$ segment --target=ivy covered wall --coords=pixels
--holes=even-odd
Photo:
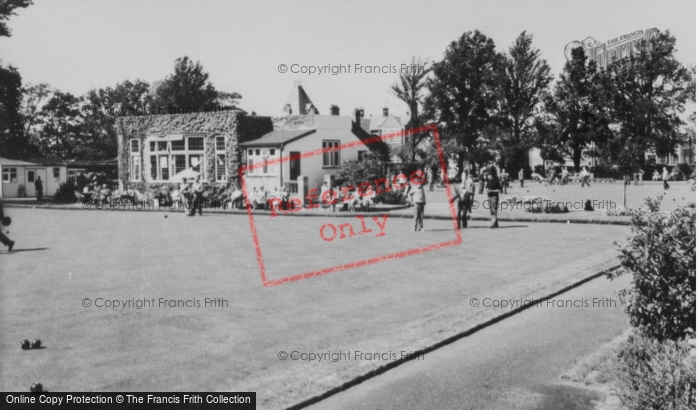
[[[217,136],[224,136],[226,140],[225,159],[229,177],[227,183],[235,182],[238,178],[238,169],[242,163],[242,154],[238,143],[258,138],[273,130],[272,120],[268,117],[249,116],[240,111],[224,111],[217,112],[164,115],[134,116],[117,118],[115,126],[118,139],[118,156],[119,180],[126,185],[131,179],[129,166],[130,150],[130,140],[137,139],[140,143],[140,181],[146,183],[147,153],[146,138],[150,135],[177,134],[205,134],[205,151],[206,177],[210,183],[215,183],[215,142]]]

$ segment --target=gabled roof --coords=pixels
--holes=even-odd
[[[404,125],[399,117],[393,115],[389,115],[385,117],[372,117],[372,122],[370,126],[370,130],[385,129],[390,129],[403,128],[403,124]]]
[[[305,130],[279,130],[270,132],[255,140],[245,142],[240,144],[241,147],[281,147],[295,140],[299,139],[315,132],[315,129]]]

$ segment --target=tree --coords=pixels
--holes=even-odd
[[[35,137],[36,127],[40,120],[39,118],[41,105],[52,95],[53,91],[48,83],[41,83],[36,85],[28,85],[22,88],[23,100],[22,98],[21,112],[23,123],[23,137],[31,142],[33,137]]]
[[[0,2],[0,36],[11,37],[11,30],[7,26],[6,21],[12,16],[17,15],[15,10],[19,8],[25,8],[33,4],[33,0],[5,0]]]
[[[81,139],[85,143],[76,149],[75,156],[81,159],[100,160],[116,158],[118,150],[115,129],[115,117],[122,116],[147,115],[157,113],[157,109],[152,104],[152,98],[149,93],[150,85],[146,82],[139,80],[132,82],[128,80],[118,84],[114,88],[108,87],[103,89],[91,90],[82,98],[84,118],[82,125]]]
[[[419,127],[424,124],[424,119],[419,111],[420,106],[423,104],[424,97],[423,92],[426,87],[426,75],[432,70],[427,66],[429,62],[413,56],[409,70],[402,71],[399,75],[399,82],[392,85],[391,89],[395,96],[408,105],[409,109],[410,119],[407,125],[409,130]],[[408,146],[411,160],[415,159],[416,146],[427,134],[422,132],[420,136],[416,133],[412,133],[409,137]]]
[[[11,66],[7,68],[0,66],[0,148],[3,155],[11,157],[22,157],[26,152],[28,143],[22,136],[22,118],[21,114],[22,88],[22,82],[21,77],[17,69]]]
[[[497,125],[491,126],[499,128],[503,132],[492,132],[494,146],[501,152],[501,165],[505,167],[512,173],[527,165],[527,155],[530,148],[534,145],[535,131],[535,119],[540,110],[549,84],[552,80],[550,68],[545,60],[540,59],[540,51],[532,47],[532,36],[523,31],[503,57],[503,67],[498,73],[498,83],[495,89],[498,102],[496,108],[496,114],[499,120]]]
[[[73,159],[76,148],[81,146],[82,128],[83,117],[80,108],[79,99],[71,94],[57,91],[53,95],[41,109],[40,120],[39,147],[43,156],[54,157],[62,160]]]
[[[551,94],[545,97],[545,110],[544,115],[538,122],[539,137],[536,144],[542,149],[541,154],[543,158],[563,162],[566,157],[571,158],[578,173],[582,157],[588,147],[595,142],[604,143],[610,137],[609,120],[602,106],[601,84],[595,61],[588,61],[586,54],[582,48],[577,48],[572,51],[571,59],[567,61],[561,74]]]
[[[695,100],[695,87],[691,71],[684,67],[674,57],[676,39],[667,32],[657,34],[648,41],[642,41],[637,53],[623,59],[618,59],[609,64],[604,79],[607,107],[615,126],[613,139],[606,149],[609,155],[619,161],[622,170],[628,174],[633,168],[644,166],[645,161],[645,153],[653,149],[657,155],[667,155],[675,149],[675,145],[683,141],[681,127],[684,123],[679,116],[687,102]]]
[[[342,166],[340,176],[343,180],[357,187],[361,183],[366,182],[372,184],[375,180],[384,177],[384,163],[379,155],[373,152],[369,152],[360,160],[344,160]]]
[[[466,148],[475,146],[483,129],[494,121],[492,114],[497,102],[494,90],[497,85],[497,75],[502,59],[496,52],[493,40],[478,31],[464,33],[460,38],[449,45],[442,60],[433,64],[433,77],[428,80],[429,95],[426,100],[426,111],[430,117],[440,124],[446,139],[455,138]]]
[[[175,60],[174,73],[167,77],[157,89],[156,94],[157,105],[164,105],[166,110],[172,108],[180,108],[193,111],[204,111],[207,106],[212,107],[218,104],[220,95],[209,80],[209,74],[204,72],[200,62],[194,63],[186,56]],[[226,93],[221,95],[222,99],[230,104],[240,98],[240,95],[236,93]]]

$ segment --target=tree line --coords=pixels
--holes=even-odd
[[[54,89],[48,84],[22,85],[21,75],[15,67],[0,67],[0,144],[3,156],[20,158],[25,157],[49,157],[65,160],[111,160],[117,157],[117,141],[114,124],[116,116],[144,115],[155,113],[199,111],[212,107],[219,109],[237,109],[241,94],[219,91],[214,88],[199,62],[194,62],[185,56],[175,61],[174,72],[163,80],[151,84],[141,80],[127,80],[110,87],[91,90],[80,96]]]
[[[675,39],[668,31],[659,33],[641,45],[637,53],[609,64],[606,70],[599,70],[595,61],[589,61],[583,48],[574,49],[556,82],[548,64],[533,45],[533,36],[524,31],[505,52],[498,52],[493,40],[478,30],[467,32],[448,45],[441,60],[430,63],[414,58],[412,63],[424,66],[425,70],[403,73],[392,87],[393,94],[409,106],[410,128],[433,122],[439,125],[444,154],[457,159],[461,170],[463,160],[478,165],[494,160],[513,175],[521,168],[528,169],[528,154],[531,148],[540,148],[542,159],[560,162],[569,157],[578,172],[584,154],[615,163],[625,172],[644,165],[646,152],[652,151],[661,156],[674,152],[676,144],[695,144],[695,112],[685,121],[681,118],[687,103],[695,102],[695,67],[684,67],[675,57]],[[434,144],[419,144],[430,135],[409,136],[407,144],[395,153],[410,162],[420,150],[423,158],[436,162]]]

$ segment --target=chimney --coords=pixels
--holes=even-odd
[[[332,116],[339,116],[339,107],[336,105],[331,105],[330,111]]]
[[[388,117],[389,113],[388,109],[389,108],[385,107],[383,109],[383,115],[384,117]]]
[[[359,109],[355,109],[355,121],[358,126],[361,124],[361,119],[363,115],[363,110]]]

